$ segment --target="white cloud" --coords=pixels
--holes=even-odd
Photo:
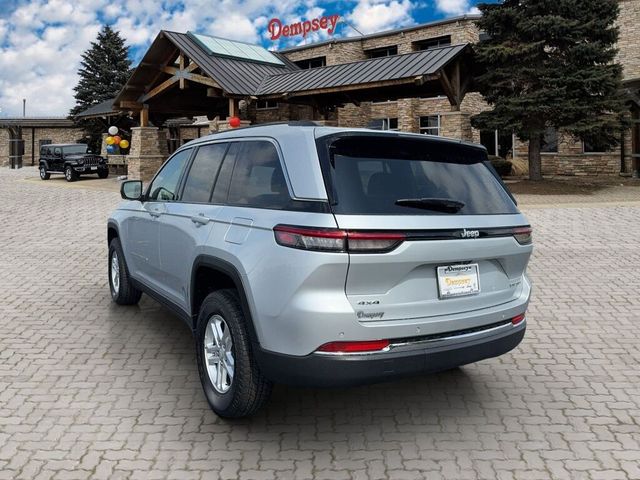
[[[82,54],[94,40],[103,23],[108,23],[121,33],[131,47],[136,62],[161,29],[184,32],[190,30],[251,42],[266,40],[266,25],[271,18],[277,17],[287,22],[316,18],[322,15],[342,13],[347,21],[364,33],[413,24],[411,14],[415,0],[352,0],[347,5],[334,3],[317,0],[172,0],[30,0],[17,3],[13,11],[4,11],[0,23],[0,113],[5,116],[20,115],[22,111],[22,98],[27,98],[27,115],[66,115],[74,104],[73,89],[78,80],[77,73]],[[326,40],[330,36],[324,31],[308,36],[306,42]],[[271,46],[279,48],[299,42],[301,38],[291,38]],[[353,31],[343,24],[338,27],[338,35],[354,35]]]
[[[472,6],[470,0],[435,0],[436,8],[440,11],[448,15],[476,14],[481,12],[476,7]]]
[[[359,0],[356,6],[351,14],[347,16],[347,20],[359,31],[365,34],[397,27],[409,25],[414,22],[411,16],[411,11],[414,6],[410,0],[394,0],[390,1],[376,0]]]

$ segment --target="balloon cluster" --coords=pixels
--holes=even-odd
[[[106,149],[108,154],[113,154],[118,153],[119,149],[127,149],[130,145],[128,140],[121,138],[118,134],[119,131],[117,127],[111,126],[108,130],[108,135],[105,140],[107,147]]]

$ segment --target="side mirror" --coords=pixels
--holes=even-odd
[[[136,180],[131,180],[129,181],[124,181],[121,185],[120,193],[122,198],[126,200],[142,200],[142,181]]]

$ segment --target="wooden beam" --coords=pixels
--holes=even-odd
[[[239,116],[239,100],[234,98],[229,98],[229,117],[234,117]]]
[[[161,93],[176,83],[179,79],[175,76],[166,80],[138,99],[138,103],[144,103],[150,99]]]
[[[458,96],[453,86],[444,69],[440,70],[440,80],[445,93],[452,107],[452,110],[456,111],[459,110]]]
[[[181,71],[178,67],[170,66],[164,66],[160,67],[161,72],[167,73],[171,75],[174,75]],[[191,62],[183,71],[187,73],[193,72],[195,70],[200,67],[196,64],[197,63]]]
[[[141,110],[140,111],[140,126],[143,127],[147,127],[149,122],[149,110],[148,105],[145,104]]]
[[[364,90],[378,88],[411,84],[415,82],[415,77],[410,78],[389,80],[367,83],[333,87],[321,88],[296,92],[290,92],[264,95],[260,95],[260,99],[286,99],[301,96],[319,95],[326,94],[339,93],[357,90]],[[439,78],[437,75],[424,75],[424,83],[435,80]]]
[[[136,101],[120,101],[119,106],[121,109],[138,110],[142,109],[143,107],[144,106],[140,103]]]

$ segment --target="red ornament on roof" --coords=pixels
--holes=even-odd
[[[241,125],[241,121],[239,117],[234,117],[236,116],[232,117],[231,117],[228,122],[230,127],[232,128],[236,128],[240,126]]]

